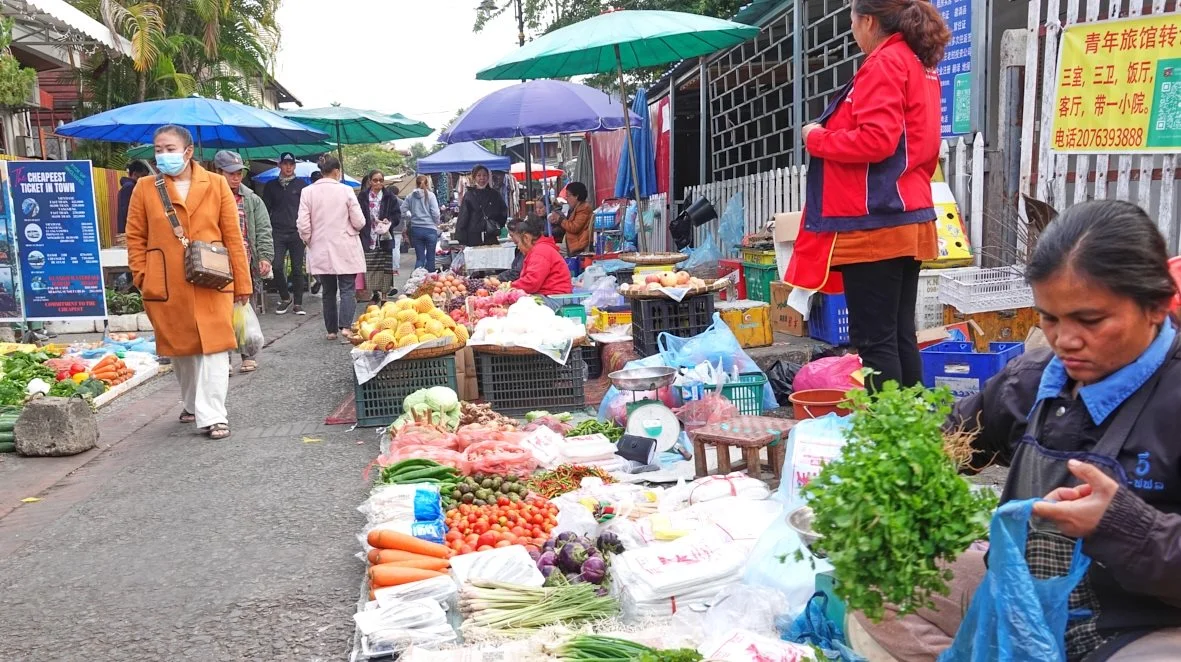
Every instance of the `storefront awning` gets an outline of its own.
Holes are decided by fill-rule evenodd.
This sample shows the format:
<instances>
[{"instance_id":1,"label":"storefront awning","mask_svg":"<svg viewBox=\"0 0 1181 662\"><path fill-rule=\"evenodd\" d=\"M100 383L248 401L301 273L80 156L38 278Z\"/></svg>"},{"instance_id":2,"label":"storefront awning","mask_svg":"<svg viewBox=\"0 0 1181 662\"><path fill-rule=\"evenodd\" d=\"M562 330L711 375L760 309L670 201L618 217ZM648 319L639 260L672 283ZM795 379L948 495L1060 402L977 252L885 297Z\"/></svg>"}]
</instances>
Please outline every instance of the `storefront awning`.
<instances>
[{"instance_id":1,"label":"storefront awning","mask_svg":"<svg viewBox=\"0 0 1181 662\"><path fill-rule=\"evenodd\" d=\"M125 54L131 53L131 45L129 41L113 32L104 24L81 11L64 0L2 0L2 13L25 23L34 22L41 23L54 30L69 35L77 35L94 44ZM57 42L57 45L78 44L66 38L65 43Z\"/></svg>"}]
</instances>

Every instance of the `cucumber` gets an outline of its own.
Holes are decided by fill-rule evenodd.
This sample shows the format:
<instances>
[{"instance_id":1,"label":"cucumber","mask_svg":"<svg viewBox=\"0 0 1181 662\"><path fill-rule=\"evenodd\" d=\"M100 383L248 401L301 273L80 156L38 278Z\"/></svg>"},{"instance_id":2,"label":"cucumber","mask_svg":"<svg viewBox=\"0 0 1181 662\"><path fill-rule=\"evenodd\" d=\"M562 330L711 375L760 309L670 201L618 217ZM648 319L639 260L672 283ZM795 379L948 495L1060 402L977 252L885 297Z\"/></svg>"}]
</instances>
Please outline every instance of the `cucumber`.
<instances>
[{"instance_id":1,"label":"cucumber","mask_svg":"<svg viewBox=\"0 0 1181 662\"><path fill-rule=\"evenodd\" d=\"M0 453L15 453L15 444L12 442L0 442Z\"/></svg>"},{"instance_id":2,"label":"cucumber","mask_svg":"<svg viewBox=\"0 0 1181 662\"><path fill-rule=\"evenodd\" d=\"M455 470L450 467L434 467L410 472L401 473L387 477L387 483L392 480L400 483L407 482L420 478L431 478L440 482L455 475Z\"/></svg>"},{"instance_id":3,"label":"cucumber","mask_svg":"<svg viewBox=\"0 0 1181 662\"><path fill-rule=\"evenodd\" d=\"M15 441L13 432L9 431L0 431L0 443L6 442L11 443Z\"/></svg>"}]
</instances>

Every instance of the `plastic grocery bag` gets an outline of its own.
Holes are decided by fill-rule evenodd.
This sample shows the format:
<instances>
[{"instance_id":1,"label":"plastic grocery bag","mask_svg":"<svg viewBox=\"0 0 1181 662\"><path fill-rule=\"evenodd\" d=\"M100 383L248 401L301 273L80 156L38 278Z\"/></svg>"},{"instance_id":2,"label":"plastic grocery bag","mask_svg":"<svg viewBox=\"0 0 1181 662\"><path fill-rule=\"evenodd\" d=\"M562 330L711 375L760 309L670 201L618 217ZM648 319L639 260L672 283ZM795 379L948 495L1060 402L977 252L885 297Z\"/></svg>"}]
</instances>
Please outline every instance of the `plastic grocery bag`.
<instances>
[{"instance_id":1,"label":"plastic grocery bag","mask_svg":"<svg viewBox=\"0 0 1181 662\"><path fill-rule=\"evenodd\" d=\"M729 199L720 220L719 229L722 245L728 250L738 249L742 244L744 234L745 216L743 193L737 192Z\"/></svg>"},{"instance_id":2,"label":"plastic grocery bag","mask_svg":"<svg viewBox=\"0 0 1181 662\"><path fill-rule=\"evenodd\" d=\"M999 660L1065 660L1064 636L1067 624L1069 595L1088 570L1091 560L1082 553L1082 540L1076 541L1070 568L1065 575L1047 579L1034 579L1025 558L1026 546L1033 506L1037 498L1005 503L994 514L990 524L989 564L984 579L974 595L951 647L938 657L939 662L985 662Z\"/></svg>"},{"instance_id":3,"label":"plastic grocery bag","mask_svg":"<svg viewBox=\"0 0 1181 662\"><path fill-rule=\"evenodd\" d=\"M811 361L800 368L793 381L794 391L800 391L814 389L833 389L846 390L863 387L851 376L862 369L862 363L858 355L851 354L822 358Z\"/></svg>"},{"instance_id":4,"label":"plastic grocery bag","mask_svg":"<svg viewBox=\"0 0 1181 662\"><path fill-rule=\"evenodd\" d=\"M250 304L234 304L232 321L237 343L238 352L245 356L254 356L261 350L265 342L259 321Z\"/></svg>"},{"instance_id":5,"label":"plastic grocery bag","mask_svg":"<svg viewBox=\"0 0 1181 662\"><path fill-rule=\"evenodd\" d=\"M615 277L611 276L605 276L595 282L590 295L583 303L584 308L589 312L593 308L605 308L609 306L621 305L625 302L622 296L618 291L618 287Z\"/></svg>"},{"instance_id":6,"label":"plastic grocery bag","mask_svg":"<svg viewBox=\"0 0 1181 662\"><path fill-rule=\"evenodd\" d=\"M815 591L816 574L833 570L828 560L811 557L797 533L787 524L787 517L792 509L786 506L761 535L751 550L742 580L744 584L769 588L782 593L787 599L787 613L797 613L804 608ZM804 559L796 560L796 551L804 551Z\"/></svg>"},{"instance_id":7,"label":"plastic grocery bag","mask_svg":"<svg viewBox=\"0 0 1181 662\"><path fill-rule=\"evenodd\" d=\"M828 660L838 660L842 662L865 662L865 658L855 652L847 646L844 632L840 624L833 622L826 614L829 597L823 592L816 592L808 602L803 612L791 620L783 619L778 624L782 632L782 638L788 641L817 647L821 649Z\"/></svg>"},{"instance_id":8,"label":"plastic grocery bag","mask_svg":"<svg viewBox=\"0 0 1181 662\"><path fill-rule=\"evenodd\" d=\"M782 478L775 499L785 504L789 511L804 504L804 500L800 495L800 489L819 473L823 464L837 457L846 442L850 422L848 418L831 413L819 418L802 420L790 431L785 451L785 462L781 474Z\"/></svg>"},{"instance_id":9,"label":"plastic grocery bag","mask_svg":"<svg viewBox=\"0 0 1181 662\"><path fill-rule=\"evenodd\" d=\"M794 381L796 376L802 367L800 364L777 360L767 369L766 373L776 399L780 406L790 406L789 396L795 391Z\"/></svg>"},{"instance_id":10,"label":"plastic grocery bag","mask_svg":"<svg viewBox=\"0 0 1181 662\"><path fill-rule=\"evenodd\" d=\"M719 262L722 256L718 248L714 232L711 228L706 230L703 239L697 247L692 249L687 248L681 251L690 257L679 265L681 269L699 277L714 278L717 273Z\"/></svg>"},{"instance_id":11,"label":"plastic grocery bag","mask_svg":"<svg viewBox=\"0 0 1181 662\"><path fill-rule=\"evenodd\" d=\"M743 349L731 330L721 319L719 314L715 312L713 316L713 323L702 333L689 338L680 338L667 333L661 333L658 337L659 355L664 359L664 365L675 367L694 367L705 361L717 366L720 360L726 373L733 372L735 365L739 373L763 373L757 364ZM778 404L771 386L768 382L763 388L763 410L767 411L777 408Z\"/></svg>"}]
</instances>

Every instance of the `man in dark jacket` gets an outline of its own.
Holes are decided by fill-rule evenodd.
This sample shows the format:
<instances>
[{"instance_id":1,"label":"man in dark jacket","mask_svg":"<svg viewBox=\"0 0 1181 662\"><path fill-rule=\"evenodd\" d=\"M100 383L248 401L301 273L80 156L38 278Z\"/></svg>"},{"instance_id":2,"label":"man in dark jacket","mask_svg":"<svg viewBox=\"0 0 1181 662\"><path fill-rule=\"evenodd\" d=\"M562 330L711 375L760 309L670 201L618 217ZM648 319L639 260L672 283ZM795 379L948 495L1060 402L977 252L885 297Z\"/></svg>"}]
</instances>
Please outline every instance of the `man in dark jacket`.
<instances>
[{"instance_id":1,"label":"man in dark jacket","mask_svg":"<svg viewBox=\"0 0 1181 662\"><path fill-rule=\"evenodd\" d=\"M280 300L275 312L281 315L291 311L293 302L295 315L304 315L302 304L304 280L305 247L299 236L296 225L301 195L307 184L295 175L296 162L293 154L284 152L280 157L279 176L265 185L262 196L271 220L274 249L274 261L276 284L279 292ZM289 292L286 259L289 254L291 259L291 276L293 292Z\"/></svg>"},{"instance_id":2,"label":"man in dark jacket","mask_svg":"<svg viewBox=\"0 0 1181 662\"><path fill-rule=\"evenodd\" d=\"M126 177L121 178L118 196L117 233L121 234L125 233L129 204L136 181L142 176L149 175L150 171L147 165L141 161L135 160L128 165Z\"/></svg>"}]
</instances>

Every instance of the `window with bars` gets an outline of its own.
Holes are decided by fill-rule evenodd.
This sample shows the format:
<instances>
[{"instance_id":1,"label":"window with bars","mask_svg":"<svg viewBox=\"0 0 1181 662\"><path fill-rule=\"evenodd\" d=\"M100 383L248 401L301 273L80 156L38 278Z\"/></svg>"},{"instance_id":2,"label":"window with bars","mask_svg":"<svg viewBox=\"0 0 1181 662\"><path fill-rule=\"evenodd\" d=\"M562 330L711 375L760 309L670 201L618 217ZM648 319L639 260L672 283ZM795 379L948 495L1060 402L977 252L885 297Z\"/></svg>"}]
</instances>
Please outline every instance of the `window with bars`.
<instances>
[{"instance_id":1,"label":"window with bars","mask_svg":"<svg viewBox=\"0 0 1181 662\"><path fill-rule=\"evenodd\" d=\"M821 114L829 98L852 77L860 52L852 37L847 0L809 0L804 6L800 45L804 57L798 63L795 58L797 5L792 5L765 25L756 39L729 50L709 64L710 140L713 181L732 179L799 164L804 155L799 148L799 127ZM797 99L802 102L802 123L794 111ZM803 84L797 95L796 85L801 79Z\"/></svg>"}]
</instances>

